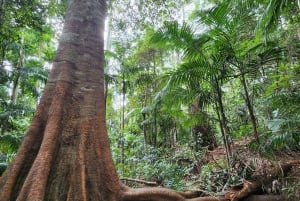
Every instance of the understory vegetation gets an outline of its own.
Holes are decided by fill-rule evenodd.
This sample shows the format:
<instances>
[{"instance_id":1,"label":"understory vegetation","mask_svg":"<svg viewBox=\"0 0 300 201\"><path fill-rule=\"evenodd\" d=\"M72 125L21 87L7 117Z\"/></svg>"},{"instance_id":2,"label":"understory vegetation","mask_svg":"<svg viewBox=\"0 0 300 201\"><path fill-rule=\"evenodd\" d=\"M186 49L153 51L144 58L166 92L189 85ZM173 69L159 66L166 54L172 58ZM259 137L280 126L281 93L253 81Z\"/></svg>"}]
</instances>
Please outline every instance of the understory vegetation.
<instances>
[{"instance_id":1,"label":"understory vegetation","mask_svg":"<svg viewBox=\"0 0 300 201\"><path fill-rule=\"evenodd\" d=\"M129 186L142 186L147 185L162 186L178 190L195 190L207 195L215 195L247 180L253 180L257 174L266 171L279 160L300 159L300 1L292 0L247 1L243 0L213 0L147 1L109 0L107 19L105 54L106 59L105 72L105 92L107 125L113 157L121 180ZM10 1L0 1L0 174L4 171L16 153L33 115L42 93L55 52L67 1ZM300 198L300 172L292 171L289 179L281 177L274 180L280 183L279 187L265 186L264 191L268 193L286 193L292 201Z\"/></svg>"}]
</instances>

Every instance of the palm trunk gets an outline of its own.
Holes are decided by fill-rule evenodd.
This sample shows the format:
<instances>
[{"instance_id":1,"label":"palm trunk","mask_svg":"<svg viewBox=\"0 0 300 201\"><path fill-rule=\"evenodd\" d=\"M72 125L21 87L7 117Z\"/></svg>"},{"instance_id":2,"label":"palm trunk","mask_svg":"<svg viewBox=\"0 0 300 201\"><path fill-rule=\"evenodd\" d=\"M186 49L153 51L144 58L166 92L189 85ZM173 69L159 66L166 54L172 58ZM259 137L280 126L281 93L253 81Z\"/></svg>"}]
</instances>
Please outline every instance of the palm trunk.
<instances>
[{"instance_id":1,"label":"palm trunk","mask_svg":"<svg viewBox=\"0 0 300 201\"><path fill-rule=\"evenodd\" d=\"M10 99L11 97L11 102L14 106L16 104L18 95L19 88L18 88L19 86L20 74L18 71L17 74L13 82L13 84L12 93Z\"/></svg>"},{"instance_id":2,"label":"palm trunk","mask_svg":"<svg viewBox=\"0 0 300 201\"><path fill-rule=\"evenodd\" d=\"M233 156L232 155L231 147L229 139L229 133L230 133L229 129L227 125L227 119L225 113L223 104L222 97L221 87L218 80L216 78L215 80L217 96L218 110L218 114L220 118L220 122L221 128L223 132L222 131L224 141L224 145L228 154L229 157ZM229 158L228 159L229 161Z\"/></svg>"},{"instance_id":3,"label":"palm trunk","mask_svg":"<svg viewBox=\"0 0 300 201\"><path fill-rule=\"evenodd\" d=\"M23 142L14 160L2 176L0 180L0 201L7 201L11 200L26 201L54 200L59 201L66 200L71 201L78 200L85 201L89 200L110 201L119 200L119 193L122 187L119 181L113 162L109 146L105 123L105 115L103 65L103 34L105 14L105 1L93 0L82 1L78 0L70 0L63 32L50 76L34 118Z\"/></svg>"},{"instance_id":4,"label":"palm trunk","mask_svg":"<svg viewBox=\"0 0 300 201\"><path fill-rule=\"evenodd\" d=\"M124 76L124 74L123 72L122 79L122 109L121 126L120 140L121 144L121 168L122 174L124 173L125 169L125 143L124 139L125 123L125 102L126 88L126 84Z\"/></svg>"},{"instance_id":5,"label":"palm trunk","mask_svg":"<svg viewBox=\"0 0 300 201\"><path fill-rule=\"evenodd\" d=\"M257 129L257 124L253 109L253 107L251 103L246 82L245 76L243 73L240 80L244 89L245 95L245 100L249 113L252 125L255 138L258 144L259 144L259 135Z\"/></svg>"}]
</instances>

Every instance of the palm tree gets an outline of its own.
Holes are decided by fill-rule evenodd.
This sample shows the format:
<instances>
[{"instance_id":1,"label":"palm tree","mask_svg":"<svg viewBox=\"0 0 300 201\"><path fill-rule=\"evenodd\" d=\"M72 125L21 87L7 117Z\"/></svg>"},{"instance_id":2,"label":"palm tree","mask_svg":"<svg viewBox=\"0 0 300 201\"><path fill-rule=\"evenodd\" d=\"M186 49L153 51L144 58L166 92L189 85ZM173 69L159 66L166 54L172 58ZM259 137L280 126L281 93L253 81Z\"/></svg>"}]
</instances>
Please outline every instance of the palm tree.
<instances>
[{"instance_id":1,"label":"palm tree","mask_svg":"<svg viewBox=\"0 0 300 201\"><path fill-rule=\"evenodd\" d=\"M300 7L300 0L274 0L262 1L258 0L250 1L228 0L226 1L228 12L238 12L235 10L239 10L238 13L240 14L248 11L252 13L254 9L257 9L260 14L259 20L256 27L257 33L260 35L262 32L265 40L268 35L276 29L282 22L282 17L284 13L288 13L289 16L292 13L299 13Z\"/></svg>"},{"instance_id":2,"label":"palm tree","mask_svg":"<svg viewBox=\"0 0 300 201\"><path fill-rule=\"evenodd\" d=\"M221 64L222 54L216 54L214 55L210 48L213 43L209 35L205 34L196 34L192 27L184 23L181 28L177 22L172 22L170 23L165 23L164 27L159 30L153 37L153 41L159 44L165 44L169 48L180 50L183 55L183 62L179 68L169 75L169 85L179 87L183 85L189 90L194 91L194 100L190 102L190 107L198 108L198 112L203 113L202 108L210 104L214 101L215 99L219 106L217 107L220 112L221 131L222 131L224 138L224 143L228 145L228 153L230 153L229 143L227 143L228 139L229 131L223 105L221 87L224 81L226 70ZM212 136L210 129L203 129L208 126L205 122L202 126L195 126L194 133L202 133L196 130L206 131L204 139L210 139L209 141L202 143L208 145L212 150L215 146L216 142ZM207 94L207 89L200 87L202 86L209 86L209 91Z\"/></svg>"}]
</instances>

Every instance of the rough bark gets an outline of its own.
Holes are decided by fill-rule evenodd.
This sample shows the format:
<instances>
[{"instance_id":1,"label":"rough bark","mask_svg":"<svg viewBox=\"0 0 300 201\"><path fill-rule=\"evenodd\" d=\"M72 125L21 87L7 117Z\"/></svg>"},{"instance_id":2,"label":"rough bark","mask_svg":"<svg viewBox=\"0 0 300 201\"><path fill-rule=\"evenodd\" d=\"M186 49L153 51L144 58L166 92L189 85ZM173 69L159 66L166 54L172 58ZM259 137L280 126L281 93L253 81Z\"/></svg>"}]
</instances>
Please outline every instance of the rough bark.
<instances>
[{"instance_id":1,"label":"rough bark","mask_svg":"<svg viewBox=\"0 0 300 201\"><path fill-rule=\"evenodd\" d=\"M61 200L97 200L110 201L119 199L119 193L122 188L115 170L111 155L106 132L105 123L103 64L103 36L105 13L105 1L93 0L82 1L78 0L70 0L69 9L67 13L63 32L50 76L34 118L15 159L2 176L0 182L0 201L16 200L20 201Z\"/></svg>"}]
</instances>

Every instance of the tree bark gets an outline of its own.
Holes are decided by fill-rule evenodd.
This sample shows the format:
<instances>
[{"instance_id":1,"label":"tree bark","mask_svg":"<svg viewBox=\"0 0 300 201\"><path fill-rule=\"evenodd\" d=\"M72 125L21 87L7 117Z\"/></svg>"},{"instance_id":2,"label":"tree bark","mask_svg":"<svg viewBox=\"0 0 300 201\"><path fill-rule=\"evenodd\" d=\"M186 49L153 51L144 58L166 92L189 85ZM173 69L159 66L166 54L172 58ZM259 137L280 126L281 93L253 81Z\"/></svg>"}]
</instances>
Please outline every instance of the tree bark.
<instances>
[{"instance_id":1,"label":"tree bark","mask_svg":"<svg viewBox=\"0 0 300 201\"><path fill-rule=\"evenodd\" d=\"M104 0L89 0L85 1L75 0L70 0L62 36L59 44L52 71L49 77L48 82L34 118L22 144L14 160L2 176L0 180L0 201L16 200L20 201L65 200L73 201L77 200L84 201L91 200L108 201L119 200L121 187L111 156L105 124L104 84L103 71L103 35L106 6Z\"/></svg>"}]
</instances>

